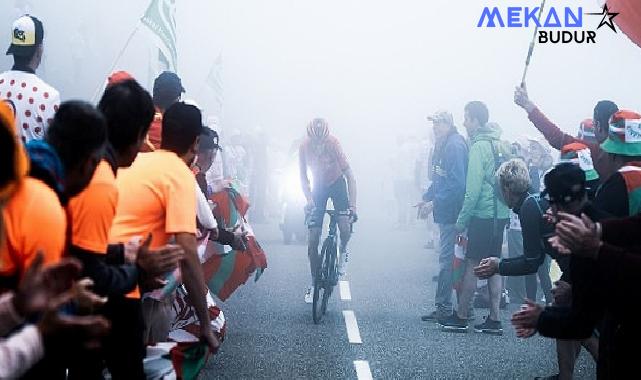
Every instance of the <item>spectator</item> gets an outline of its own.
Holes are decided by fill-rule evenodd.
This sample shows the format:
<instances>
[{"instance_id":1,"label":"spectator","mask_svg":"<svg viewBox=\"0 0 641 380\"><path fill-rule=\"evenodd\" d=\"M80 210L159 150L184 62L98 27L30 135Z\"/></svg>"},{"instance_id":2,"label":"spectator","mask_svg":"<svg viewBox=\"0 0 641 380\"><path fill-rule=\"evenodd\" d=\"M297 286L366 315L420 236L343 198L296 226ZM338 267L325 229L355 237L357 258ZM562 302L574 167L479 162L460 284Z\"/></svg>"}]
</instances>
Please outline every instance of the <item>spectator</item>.
<instances>
[{"instance_id":1,"label":"spectator","mask_svg":"<svg viewBox=\"0 0 641 380\"><path fill-rule=\"evenodd\" d=\"M463 286L458 304L458 311L441 323L445 331L462 331L467 332L470 302L477 286L477 279L473 272L473 268L479 265L480 260L490 257L500 257L502 248L503 232L509 216L507 207L498 198L494 185L494 174L507 150L500 142L500 130L497 124L488 124L489 112L484 103L477 101L467 103L465 110L465 125L472 144L470 150L464 202L456 223L456 229L460 233L466 230L468 238ZM495 275L488 279L490 306L490 314L483 323L473 326L476 332L495 334L502 334L502 327L499 318L499 308L502 286L501 276Z\"/></svg>"},{"instance_id":2,"label":"spectator","mask_svg":"<svg viewBox=\"0 0 641 380\"><path fill-rule=\"evenodd\" d=\"M617 171L603 182L596 195L595 204L603 211L615 217L622 217L635 215L641 212L641 202L639 189L641 182L641 139L635 137L639 128L638 120L641 119L641 115L635 112L622 110L613 114L610 123L610 132L608 138L601 146L604 152L611 157L612 164Z\"/></svg>"},{"instance_id":3,"label":"spectator","mask_svg":"<svg viewBox=\"0 0 641 380\"><path fill-rule=\"evenodd\" d=\"M109 324L104 318L96 316L61 316L59 312L60 308L74 298L73 282L80 272L80 264L74 260L66 259L55 265L43 268L44 256L39 252L26 272L15 292L6 293L0 296L0 337L6 337L6 332L15 331L6 338L0 340L0 378L5 379L19 378L43 358L46 353L77 346L87 349L99 345L99 339L108 332ZM37 324L24 323L28 320L38 320Z\"/></svg>"},{"instance_id":4,"label":"spectator","mask_svg":"<svg viewBox=\"0 0 641 380\"><path fill-rule=\"evenodd\" d=\"M523 336L531 336L538 331L541 335L561 339L585 339L590 337L595 327L600 323L599 355L597 371L599 378L619 378L629 371L633 362L628 353L632 343L638 340L632 323L626 315L619 312L621 306L609 306L611 299L617 299L618 295L606 291L599 281L601 269L594 260L587 259L578 254L571 259L572 297L572 306L561 310L545 308L530 303L526 309L513 316L513 322L521 331ZM641 141L635 138L635 132L639 127L638 121L641 115L630 111L618 111L611 118L608 140L602 144L604 151L612 155L613 164L621 169L604 182L598 192L594 202L595 207L601 211L599 216L584 212L593 220L603 220L605 215L623 217L639 214L639 193L637 184L641 183L641 169L636 161L641 160ZM569 236L576 232L571 225L576 224L576 219L566 214L560 216L569 221L557 224L556 230L557 236L552 239L553 245L560 253L583 252L582 245L576 245L576 237ZM586 225L592 226L591 222L584 221ZM584 235L577 233L579 237Z\"/></svg>"},{"instance_id":5,"label":"spectator","mask_svg":"<svg viewBox=\"0 0 641 380\"><path fill-rule=\"evenodd\" d=\"M106 133L102 119L93 106L82 102L66 102L60 108L47 133L46 142L34 141L28 144L27 148L31 161L31 166L29 175L8 201L3 211L4 223L7 228L6 244L0 249L0 275L4 289L13 289L24 272L30 265L38 250L45 252L45 263L50 264L59 261L63 254L66 242L66 218L62 206L66 204L68 198L81 192L90 181L104 148ZM11 122L12 116L3 105L3 120Z\"/></svg>"},{"instance_id":6,"label":"spectator","mask_svg":"<svg viewBox=\"0 0 641 380\"><path fill-rule=\"evenodd\" d=\"M562 276L554 292L554 306L569 306L567 301L560 300L570 298L559 293L570 291L569 262L567 257L559 254L548 245L547 240L554 232L553 226L543 218L549 206L547 198L532 194L528 191L529 183L529 176L525 162L514 159L505 163L499 168L497 175L503 196L509 206L519 217L521 221L523 240L523 249L524 255L520 257L511 257L507 259L490 258L482 260L479 266L474 269L475 274L481 278L487 278L498 273L503 276L517 276L536 273L539 268L543 266L546 256L554 258L557 262L562 271ZM557 340L557 354L560 372L558 376L561 379L572 379L575 361L582 342L596 359L597 351L595 340L577 341ZM559 190L553 187L564 182L574 185L580 185L580 189L585 189L585 174L577 165L570 163L562 163L545 176L546 190L552 192L553 196L560 192L564 192L568 189L564 187ZM586 192L577 192L573 197L582 203L587 201ZM546 302L552 303L552 296L546 295ZM533 300L532 293L528 293L528 299ZM559 176L564 178L559 182Z\"/></svg>"},{"instance_id":7,"label":"spectator","mask_svg":"<svg viewBox=\"0 0 641 380\"><path fill-rule=\"evenodd\" d=\"M439 274L435 302L436 310L430 314L422 317L423 321L434 320L441 320L451 315L452 310L453 271L454 247L456 240L456 231L455 222L462 207L465 194L465 182L468 160L468 150L465 140L458 132L454 124L452 114L442 111L427 118L432 122L437 148L433 157L432 176L433 182L423 197L424 205L432 203L434 221L438 224L440 232Z\"/></svg>"},{"instance_id":8,"label":"spectator","mask_svg":"<svg viewBox=\"0 0 641 380\"><path fill-rule=\"evenodd\" d=\"M119 196L115 181L118 168L129 167L137 155L153 117L154 111L150 95L134 80L121 75L121 81L112 80L99 103L99 109L105 117L101 122L107 126L108 143L107 148L87 188L81 193L70 200L68 207L72 232L69 253L81 261L83 265L83 275L92 279L96 293L110 298L102 312L112 323L111 333L106 340L103 355L96 355L91 352L81 353L75 357L69 372L69 379L83 379L100 378L103 371L103 356L113 378L144 378L142 360L144 356L142 316L139 301L124 297L135 288L139 279L139 267L148 275L161 275L175 268L182 253L177 247L166 247L150 255L144 250L149 256L167 262L161 270L154 274L145 257L138 258L136 251L123 262L115 262L108 257L108 236L115 214Z\"/></svg>"},{"instance_id":9,"label":"spectator","mask_svg":"<svg viewBox=\"0 0 641 380\"><path fill-rule=\"evenodd\" d=\"M6 55L13 55L14 65L11 70L0 74L0 96L8 101L13 105L16 119L16 127L24 143L34 140L42 140L60 104L60 97L58 91L46 83L36 75L36 71L40 65L44 52L43 40L44 36L44 30L42 22L33 16L25 15L16 20L12 27L12 42Z\"/></svg>"},{"instance_id":10,"label":"spectator","mask_svg":"<svg viewBox=\"0 0 641 380\"><path fill-rule=\"evenodd\" d=\"M560 162L565 162L572 163L579 166L585 173L586 179L586 186L588 193L588 197L591 201L594 197L599 184L599 175L594 168L593 162L589 148L585 144L576 142L565 145L561 150Z\"/></svg>"},{"instance_id":11,"label":"spectator","mask_svg":"<svg viewBox=\"0 0 641 380\"><path fill-rule=\"evenodd\" d=\"M185 250L185 257L180 266L185 286L200 322L202 338L213 351L220 345L212 331L205 296L203 275L197 252L196 227L196 182L190 168L196 157L199 137L203 129L201 113L196 107L182 103L176 103L166 111L163 117L161 150L139 156L129 168L121 170L116 180L120 196L114 222L109 239L114 243L125 243L137 236L144 236L151 232L151 248L156 248L166 244L173 240ZM166 340L169 326L161 320L145 320L146 330L145 335L147 343ZM143 306L143 311L150 311L170 305L158 304L155 299L147 298ZM140 298L140 291L130 296Z\"/></svg>"},{"instance_id":12,"label":"spectator","mask_svg":"<svg viewBox=\"0 0 641 380\"><path fill-rule=\"evenodd\" d=\"M153 101L156 112L152 123L148 132L148 138L142 148L146 152L156 150L161 148L162 130L162 121L164 112L172 105L180 100L181 96L185 91L180 78L177 74L166 70L155 79L153 89Z\"/></svg>"},{"instance_id":13,"label":"spectator","mask_svg":"<svg viewBox=\"0 0 641 380\"><path fill-rule=\"evenodd\" d=\"M594 162L595 168L599 175L602 182L617 170L607 152L602 150L600 144L604 142L608 136L608 127L610 118L618 109L617 105L611 101L607 100L599 101L594 109L594 113L593 120L596 142L594 143L587 140L582 140L574 137L563 132L543 114L529 98L525 87L517 87L515 93L514 102L526 111L530 120L534 125L544 136L553 148L560 150L564 146L573 142L580 142L589 147Z\"/></svg>"}]
</instances>

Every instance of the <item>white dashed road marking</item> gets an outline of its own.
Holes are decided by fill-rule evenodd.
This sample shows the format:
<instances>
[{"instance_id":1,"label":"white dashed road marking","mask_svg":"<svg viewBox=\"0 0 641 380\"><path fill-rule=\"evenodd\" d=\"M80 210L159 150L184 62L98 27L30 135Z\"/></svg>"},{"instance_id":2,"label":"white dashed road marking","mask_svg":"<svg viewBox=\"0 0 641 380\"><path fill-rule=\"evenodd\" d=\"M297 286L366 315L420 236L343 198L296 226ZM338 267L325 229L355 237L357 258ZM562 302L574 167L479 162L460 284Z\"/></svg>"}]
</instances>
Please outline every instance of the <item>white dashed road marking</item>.
<instances>
[{"instance_id":1,"label":"white dashed road marking","mask_svg":"<svg viewBox=\"0 0 641 380\"><path fill-rule=\"evenodd\" d=\"M354 361L354 366L356 371L357 377L358 380L373 380L373 379L369 365L368 361L360 360L356 360L358 361Z\"/></svg>"},{"instance_id":2,"label":"white dashed road marking","mask_svg":"<svg viewBox=\"0 0 641 380\"><path fill-rule=\"evenodd\" d=\"M344 310L343 313L344 318L349 342L353 344L362 344L362 342L356 318L354 312L350 310Z\"/></svg>"},{"instance_id":3,"label":"white dashed road marking","mask_svg":"<svg viewBox=\"0 0 641 380\"><path fill-rule=\"evenodd\" d=\"M339 281L339 287L341 300L346 301L351 301L351 293L349 283L348 281Z\"/></svg>"}]
</instances>

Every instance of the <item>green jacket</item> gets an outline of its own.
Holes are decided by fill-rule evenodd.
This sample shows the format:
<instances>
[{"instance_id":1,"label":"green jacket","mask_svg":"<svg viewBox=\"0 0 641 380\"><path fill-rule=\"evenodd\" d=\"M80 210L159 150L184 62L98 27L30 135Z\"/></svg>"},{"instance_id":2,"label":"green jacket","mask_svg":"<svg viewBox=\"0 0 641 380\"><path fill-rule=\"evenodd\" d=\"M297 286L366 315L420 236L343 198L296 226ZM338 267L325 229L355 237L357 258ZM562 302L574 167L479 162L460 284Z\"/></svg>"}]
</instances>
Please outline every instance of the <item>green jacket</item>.
<instances>
[{"instance_id":1,"label":"green jacket","mask_svg":"<svg viewBox=\"0 0 641 380\"><path fill-rule=\"evenodd\" d=\"M495 159L492 149L492 143L496 153L505 152L504 144L500 141L501 131L490 127L483 127L472 137L466 183L466 191L463 205L456 224L458 229L462 231L468 228L471 217L487 219L494 219L494 205ZM509 219L509 208L498 198L497 203L497 219Z\"/></svg>"}]
</instances>

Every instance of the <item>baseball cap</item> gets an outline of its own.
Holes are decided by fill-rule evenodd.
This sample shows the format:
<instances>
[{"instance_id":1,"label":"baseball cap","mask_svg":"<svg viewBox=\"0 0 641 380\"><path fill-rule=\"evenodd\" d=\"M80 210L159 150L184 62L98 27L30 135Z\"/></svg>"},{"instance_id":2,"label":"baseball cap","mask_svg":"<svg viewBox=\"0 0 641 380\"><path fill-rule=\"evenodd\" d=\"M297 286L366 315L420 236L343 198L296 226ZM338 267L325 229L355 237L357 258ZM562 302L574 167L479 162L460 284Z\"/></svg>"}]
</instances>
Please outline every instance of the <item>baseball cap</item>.
<instances>
[{"instance_id":1,"label":"baseball cap","mask_svg":"<svg viewBox=\"0 0 641 380\"><path fill-rule=\"evenodd\" d=\"M180 78L176 73L169 71L162 72L155 80L153 88L154 94L158 91L164 91L174 93L176 97L185 92L182 82Z\"/></svg>"},{"instance_id":2,"label":"baseball cap","mask_svg":"<svg viewBox=\"0 0 641 380\"><path fill-rule=\"evenodd\" d=\"M120 83L124 82L128 80L135 80L135 79L131 74L126 71L117 71L115 72L114 72L108 77L107 82L107 88L111 87Z\"/></svg>"},{"instance_id":3,"label":"baseball cap","mask_svg":"<svg viewBox=\"0 0 641 380\"><path fill-rule=\"evenodd\" d=\"M15 21L12 26L12 42L6 53L7 55L22 56L28 56L34 52L34 49L42 43L44 36L44 30L42 22L35 17L28 15L24 15Z\"/></svg>"},{"instance_id":4,"label":"baseball cap","mask_svg":"<svg viewBox=\"0 0 641 380\"><path fill-rule=\"evenodd\" d=\"M579 165L568 162L561 162L548 172L544 178L545 190L541 193L541 197L548 199L552 203L567 204L578 199L586 193L586 175Z\"/></svg>"},{"instance_id":5,"label":"baseball cap","mask_svg":"<svg viewBox=\"0 0 641 380\"><path fill-rule=\"evenodd\" d=\"M441 123L453 126L454 124L453 117L451 113L450 112L441 110L427 117L427 120L432 122L435 123Z\"/></svg>"}]
</instances>

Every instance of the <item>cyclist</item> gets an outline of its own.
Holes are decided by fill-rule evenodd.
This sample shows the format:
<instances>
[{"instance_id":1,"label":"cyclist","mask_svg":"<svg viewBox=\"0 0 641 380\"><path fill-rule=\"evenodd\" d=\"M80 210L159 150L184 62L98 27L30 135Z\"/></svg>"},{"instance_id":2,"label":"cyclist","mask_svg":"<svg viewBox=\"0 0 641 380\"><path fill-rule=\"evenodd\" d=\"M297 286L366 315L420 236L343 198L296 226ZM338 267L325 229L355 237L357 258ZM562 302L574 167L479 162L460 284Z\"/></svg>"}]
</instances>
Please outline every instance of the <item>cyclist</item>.
<instances>
[{"instance_id":1,"label":"cyclist","mask_svg":"<svg viewBox=\"0 0 641 380\"><path fill-rule=\"evenodd\" d=\"M316 118L310 122L307 128L307 137L301 145L299 151L299 164L302 188L307 201L308 223L309 231L308 254L312 276L312 285L307 290L305 296L305 303L312 303L314 278L317 268L320 263L318 248L328 199L332 199L334 209L338 212L349 212L349 215L339 215L338 222L340 234L340 260L338 270L339 275L344 276L346 273L348 258L347 244L351 236L351 223L356 220L356 182L350 166L338 140L334 136L330 135L327 120L320 118ZM308 167L311 171L313 187L308 176Z\"/></svg>"}]
</instances>

